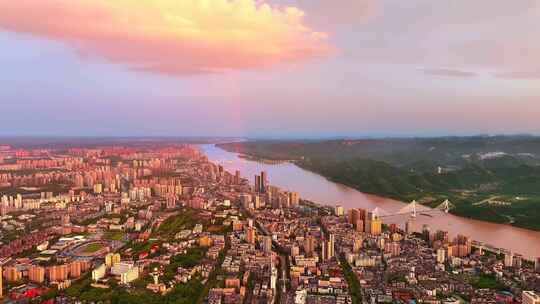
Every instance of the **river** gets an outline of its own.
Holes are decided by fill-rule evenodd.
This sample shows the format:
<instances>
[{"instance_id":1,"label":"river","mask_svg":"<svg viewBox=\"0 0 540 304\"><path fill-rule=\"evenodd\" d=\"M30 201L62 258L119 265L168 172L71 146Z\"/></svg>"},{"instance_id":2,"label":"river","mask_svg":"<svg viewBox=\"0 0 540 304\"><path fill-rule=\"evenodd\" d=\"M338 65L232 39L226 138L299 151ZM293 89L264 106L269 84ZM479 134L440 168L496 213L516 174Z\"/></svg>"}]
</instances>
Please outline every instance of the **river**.
<instances>
[{"instance_id":1,"label":"river","mask_svg":"<svg viewBox=\"0 0 540 304\"><path fill-rule=\"evenodd\" d=\"M372 210L377 207L383 210L381 214L393 214L405 206L405 203L390 199L363 193L344 185L332 182L319 175L301 168L291 163L268 164L241 158L235 153L228 152L213 145L201 145L202 150L212 162L220 164L228 171L234 173L235 170L239 170L244 178L248 178L252 184L254 175L266 170L268 175L269 183L284 189L298 192L302 198L321 204L334 206L339 204L346 208L361 208ZM425 223L434 231L438 229L448 231L451 237L461 234L468 236L475 240L500 248L504 248L523 255L526 259L532 259L540 256L540 232L513 227L509 225L498 224L464 218L441 212L433 216L419 215L414 219L414 229L420 231ZM384 222L403 225L409 216L392 216L384 218Z\"/></svg>"}]
</instances>

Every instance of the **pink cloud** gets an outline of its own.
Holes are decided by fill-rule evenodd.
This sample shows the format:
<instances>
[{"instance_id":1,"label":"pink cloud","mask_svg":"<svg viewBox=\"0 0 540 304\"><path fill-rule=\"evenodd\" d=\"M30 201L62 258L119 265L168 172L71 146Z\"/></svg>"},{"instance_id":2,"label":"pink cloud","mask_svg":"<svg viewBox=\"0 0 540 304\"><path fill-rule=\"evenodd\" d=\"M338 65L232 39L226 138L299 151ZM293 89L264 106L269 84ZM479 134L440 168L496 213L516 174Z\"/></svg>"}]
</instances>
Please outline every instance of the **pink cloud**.
<instances>
[{"instance_id":1,"label":"pink cloud","mask_svg":"<svg viewBox=\"0 0 540 304\"><path fill-rule=\"evenodd\" d=\"M98 0L20 0L16 1L0 1L0 27L10 31L35 35L65 42L82 53L102 57L113 62L124 64L134 69L175 75L216 72L234 69L257 68L329 55L335 49L326 42L326 33L316 31L304 24L304 12L294 7L272 6L264 2L253 0L186 0L182 1L166 0L118 0L114 1Z\"/></svg>"}]
</instances>

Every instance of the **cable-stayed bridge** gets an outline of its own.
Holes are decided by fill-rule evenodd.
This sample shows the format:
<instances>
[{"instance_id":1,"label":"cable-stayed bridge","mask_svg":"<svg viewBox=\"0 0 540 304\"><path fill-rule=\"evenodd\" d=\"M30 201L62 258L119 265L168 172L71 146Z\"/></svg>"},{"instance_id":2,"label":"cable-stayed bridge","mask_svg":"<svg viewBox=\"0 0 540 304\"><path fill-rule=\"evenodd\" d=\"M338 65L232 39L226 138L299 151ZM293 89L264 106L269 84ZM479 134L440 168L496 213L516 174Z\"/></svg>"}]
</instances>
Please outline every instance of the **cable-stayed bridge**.
<instances>
[{"instance_id":1,"label":"cable-stayed bridge","mask_svg":"<svg viewBox=\"0 0 540 304\"><path fill-rule=\"evenodd\" d=\"M402 208L395 212L389 212L383 209L378 207L373 210L372 214L382 218L403 215L409 215L414 218L419 214L425 214L442 213L447 213L455 207L447 198L445 201L433 208L428 207L418 203L414 200Z\"/></svg>"}]
</instances>

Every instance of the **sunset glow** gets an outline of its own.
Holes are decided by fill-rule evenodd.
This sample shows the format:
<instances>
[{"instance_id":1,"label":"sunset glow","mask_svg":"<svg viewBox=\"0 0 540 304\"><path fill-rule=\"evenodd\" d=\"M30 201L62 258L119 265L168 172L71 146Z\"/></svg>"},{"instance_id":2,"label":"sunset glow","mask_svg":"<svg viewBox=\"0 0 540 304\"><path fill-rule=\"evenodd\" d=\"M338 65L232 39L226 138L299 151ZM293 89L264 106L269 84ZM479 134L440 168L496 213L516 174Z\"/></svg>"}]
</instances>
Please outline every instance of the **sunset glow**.
<instances>
[{"instance_id":1,"label":"sunset glow","mask_svg":"<svg viewBox=\"0 0 540 304\"><path fill-rule=\"evenodd\" d=\"M85 54L102 57L114 63L123 63L134 69L173 74L203 73L231 69L259 67L327 55L333 49L325 43L326 34L312 29L302 23L305 13L297 8L289 6L275 6L250 0L175 1L171 0L143 1L121 0L114 1L96 0L24 0L20 1L0 1L0 27L20 33L27 33L64 42Z\"/></svg>"},{"instance_id":2,"label":"sunset glow","mask_svg":"<svg viewBox=\"0 0 540 304\"><path fill-rule=\"evenodd\" d=\"M28 134L77 134L84 129L90 135L123 135L136 130L143 135L226 135L280 137L434 135L500 133L540 133L538 118L540 111L540 38L540 3L535 0L512 1L474 0L436 1L352 0L212 0L0 0L0 84L0 98L5 126L0 132ZM33 119L28 109L40 114L40 120ZM30 123L21 125L21 118Z\"/></svg>"},{"instance_id":3,"label":"sunset glow","mask_svg":"<svg viewBox=\"0 0 540 304\"><path fill-rule=\"evenodd\" d=\"M0 303L225 304L495 303L540 304L540 0L0 0Z\"/></svg>"}]
</instances>

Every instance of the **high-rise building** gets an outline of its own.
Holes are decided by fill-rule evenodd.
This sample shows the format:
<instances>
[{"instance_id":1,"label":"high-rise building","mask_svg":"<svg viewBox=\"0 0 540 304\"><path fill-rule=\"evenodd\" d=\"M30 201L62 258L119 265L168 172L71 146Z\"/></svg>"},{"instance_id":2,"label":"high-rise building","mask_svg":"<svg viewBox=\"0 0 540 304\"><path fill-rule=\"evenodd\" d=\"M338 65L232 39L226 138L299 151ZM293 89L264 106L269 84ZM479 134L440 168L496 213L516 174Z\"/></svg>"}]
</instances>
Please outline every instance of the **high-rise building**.
<instances>
[{"instance_id":1,"label":"high-rise building","mask_svg":"<svg viewBox=\"0 0 540 304\"><path fill-rule=\"evenodd\" d=\"M29 268L28 272L28 276L30 281L36 283L43 283L45 278L45 268L40 266L33 265Z\"/></svg>"},{"instance_id":2,"label":"high-rise building","mask_svg":"<svg viewBox=\"0 0 540 304\"><path fill-rule=\"evenodd\" d=\"M355 237L354 241L353 242L353 251L354 253L358 253L361 249L363 245L363 239L360 237Z\"/></svg>"},{"instance_id":3,"label":"high-rise building","mask_svg":"<svg viewBox=\"0 0 540 304\"><path fill-rule=\"evenodd\" d=\"M240 171L238 170L236 170L235 173L234 183L236 184L240 184Z\"/></svg>"},{"instance_id":4,"label":"high-rise building","mask_svg":"<svg viewBox=\"0 0 540 304\"><path fill-rule=\"evenodd\" d=\"M278 271L273 262L271 264L271 271L270 284L270 288L275 292L277 287L278 275Z\"/></svg>"},{"instance_id":5,"label":"high-rise building","mask_svg":"<svg viewBox=\"0 0 540 304\"><path fill-rule=\"evenodd\" d=\"M457 256L460 257L464 257L470 255L472 252L472 242L470 238L466 236L462 235L459 235L454 239L453 244L458 246L458 252ZM449 243L447 242L448 236L447 238L448 233L445 231L440 232L438 231L435 235L434 240L436 241L440 241L443 243Z\"/></svg>"},{"instance_id":6,"label":"high-rise building","mask_svg":"<svg viewBox=\"0 0 540 304\"><path fill-rule=\"evenodd\" d=\"M434 241L439 241L443 244L445 244L449 243L449 235L448 231L438 230L437 230L434 236ZM464 244L465 240L462 239L462 236L458 236L457 240L456 238L456 243L459 244Z\"/></svg>"},{"instance_id":7,"label":"high-rise building","mask_svg":"<svg viewBox=\"0 0 540 304\"><path fill-rule=\"evenodd\" d=\"M353 208L348 210L348 217L349 223L353 225L356 229L358 231L362 231L360 232L366 231L365 227L366 217L366 211L363 209L357 208ZM362 227L358 226L362 224Z\"/></svg>"},{"instance_id":8,"label":"high-rise building","mask_svg":"<svg viewBox=\"0 0 540 304\"><path fill-rule=\"evenodd\" d=\"M523 291L522 294L522 303L525 304L540 304L540 295L533 291Z\"/></svg>"},{"instance_id":9,"label":"high-rise building","mask_svg":"<svg viewBox=\"0 0 540 304\"><path fill-rule=\"evenodd\" d=\"M255 175L255 192L262 192L260 191L262 182L261 181L261 176L257 175Z\"/></svg>"},{"instance_id":10,"label":"high-rise building","mask_svg":"<svg viewBox=\"0 0 540 304\"><path fill-rule=\"evenodd\" d=\"M48 267L46 272L50 282L62 282L68 279L69 272L69 268L67 264L62 264L64 265L57 265Z\"/></svg>"},{"instance_id":11,"label":"high-rise building","mask_svg":"<svg viewBox=\"0 0 540 304\"><path fill-rule=\"evenodd\" d=\"M11 282L17 282L21 280L22 278L22 272L16 267L14 266L4 267L4 271L3 273L6 280L6 281Z\"/></svg>"},{"instance_id":12,"label":"high-rise building","mask_svg":"<svg viewBox=\"0 0 540 304\"><path fill-rule=\"evenodd\" d=\"M446 259L446 250L443 248L439 248L437 251L437 262L441 264L444 264Z\"/></svg>"},{"instance_id":13,"label":"high-rise building","mask_svg":"<svg viewBox=\"0 0 540 304\"><path fill-rule=\"evenodd\" d=\"M431 245L431 231L430 227L426 224L424 224L422 229L422 233L423 239Z\"/></svg>"},{"instance_id":14,"label":"high-rise building","mask_svg":"<svg viewBox=\"0 0 540 304\"><path fill-rule=\"evenodd\" d=\"M321 243L321 260L324 261L328 260L328 254L327 256L328 248L327 250L328 245L327 241L323 240Z\"/></svg>"},{"instance_id":15,"label":"high-rise building","mask_svg":"<svg viewBox=\"0 0 540 304\"><path fill-rule=\"evenodd\" d=\"M300 198L298 193L296 192L289 192L289 198L290 206L293 207L298 205L300 201Z\"/></svg>"},{"instance_id":16,"label":"high-rise building","mask_svg":"<svg viewBox=\"0 0 540 304\"><path fill-rule=\"evenodd\" d=\"M309 235L304 239L304 250L307 255L311 254L315 251L316 245L316 240L313 236Z\"/></svg>"},{"instance_id":17,"label":"high-rise building","mask_svg":"<svg viewBox=\"0 0 540 304\"><path fill-rule=\"evenodd\" d=\"M382 221L380 218L376 218L371 221L371 230L370 228L371 234L376 236L381 235L382 231Z\"/></svg>"},{"instance_id":18,"label":"high-rise building","mask_svg":"<svg viewBox=\"0 0 540 304\"><path fill-rule=\"evenodd\" d=\"M79 260L79 262L81 265L81 270L82 272L86 272L86 271L90 270L91 266L91 262L88 260Z\"/></svg>"},{"instance_id":19,"label":"high-rise building","mask_svg":"<svg viewBox=\"0 0 540 304\"><path fill-rule=\"evenodd\" d=\"M242 194L240 197L240 201L243 208L246 209L250 209L251 205L251 195L247 194Z\"/></svg>"},{"instance_id":20,"label":"high-rise building","mask_svg":"<svg viewBox=\"0 0 540 304\"><path fill-rule=\"evenodd\" d=\"M364 221L364 232L370 234L371 234L371 229L372 227L371 222L371 218L366 218Z\"/></svg>"},{"instance_id":21,"label":"high-rise building","mask_svg":"<svg viewBox=\"0 0 540 304\"><path fill-rule=\"evenodd\" d=\"M399 256L401 253L401 247L399 242L388 242L390 243L385 243L384 246L385 253L388 253L393 257ZM385 240L381 238L381 242L383 240Z\"/></svg>"},{"instance_id":22,"label":"high-rise building","mask_svg":"<svg viewBox=\"0 0 540 304\"><path fill-rule=\"evenodd\" d=\"M274 197L272 193L270 191L266 191L268 192L265 195L265 200L267 204L267 207L268 205L273 206Z\"/></svg>"},{"instance_id":23,"label":"high-rise building","mask_svg":"<svg viewBox=\"0 0 540 304\"><path fill-rule=\"evenodd\" d=\"M96 194L100 194L104 191L103 190L102 184L94 184L93 188L93 192Z\"/></svg>"},{"instance_id":24,"label":"high-rise building","mask_svg":"<svg viewBox=\"0 0 540 304\"><path fill-rule=\"evenodd\" d=\"M106 265L104 264L102 264L100 265L92 271L92 279L93 281L97 281L105 277L106 273Z\"/></svg>"},{"instance_id":25,"label":"high-rise building","mask_svg":"<svg viewBox=\"0 0 540 304\"><path fill-rule=\"evenodd\" d=\"M261 197L259 195L255 195L253 198L253 207L254 209L258 209L261 208Z\"/></svg>"},{"instance_id":26,"label":"high-rise building","mask_svg":"<svg viewBox=\"0 0 540 304\"><path fill-rule=\"evenodd\" d=\"M379 249L384 250L387 243L386 244L386 239L384 238L378 238L376 241Z\"/></svg>"},{"instance_id":27,"label":"high-rise building","mask_svg":"<svg viewBox=\"0 0 540 304\"><path fill-rule=\"evenodd\" d=\"M139 274L139 268L133 264L129 263L119 262L114 265L111 270L111 274L115 276L119 276L120 278L120 282L123 284L127 284L138 278Z\"/></svg>"},{"instance_id":28,"label":"high-rise building","mask_svg":"<svg viewBox=\"0 0 540 304\"><path fill-rule=\"evenodd\" d=\"M82 272L82 265L80 261L74 261L69 264L70 272L70 277L76 279L80 277Z\"/></svg>"},{"instance_id":29,"label":"high-rise building","mask_svg":"<svg viewBox=\"0 0 540 304\"><path fill-rule=\"evenodd\" d=\"M171 194L169 195L167 195L166 202L166 208L169 209L174 209L176 206L176 196Z\"/></svg>"},{"instance_id":30,"label":"high-rise building","mask_svg":"<svg viewBox=\"0 0 540 304\"><path fill-rule=\"evenodd\" d=\"M134 267L135 267L133 263L125 262L121 262L116 264L111 268L111 274L115 276L119 276L123 273L127 272L130 269Z\"/></svg>"},{"instance_id":31,"label":"high-rise building","mask_svg":"<svg viewBox=\"0 0 540 304\"><path fill-rule=\"evenodd\" d=\"M290 199L289 195L288 195L284 193L279 193L277 197L278 203L279 201L278 206L279 204L280 208L287 208L291 207L290 203Z\"/></svg>"},{"instance_id":32,"label":"high-rise building","mask_svg":"<svg viewBox=\"0 0 540 304\"><path fill-rule=\"evenodd\" d=\"M335 256L334 252L335 248L334 234L329 234L329 241L328 239L329 245L329 258L331 258Z\"/></svg>"},{"instance_id":33,"label":"high-rise building","mask_svg":"<svg viewBox=\"0 0 540 304\"><path fill-rule=\"evenodd\" d=\"M323 262L333 258L334 256L334 245L335 247L334 240L334 236L333 234L329 234L328 239L322 242L322 249L321 247L322 258Z\"/></svg>"},{"instance_id":34,"label":"high-rise building","mask_svg":"<svg viewBox=\"0 0 540 304\"><path fill-rule=\"evenodd\" d=\"M272 250L272 237L270 236L264 236L262 239L262 247L263 251L267 252L271 252Z\"/></svg>"},{"instance_id":35,"label":"high-rise building","mask_svg":"<svg viewBox=\"0 0 540 304\"><path fill-rule=\"evenodd\" d=\"M513 263L513 267L517 269L520 269L522 265L522 256L518 254L517 253L514 257Z\"/></svg>"},{"instance_id":36,"label":"high-rise building","mask_svg":"<svg viewBox=\"0 0 540 304\"><path fill-rule=\"evenodd\" d=\"M514 265L514 256L512 252L507 252L506 254L505 252L504 263L505 267L513 267Z\"/></svg>"},{"instance_id":37,"label":"high-rise building","mask_svg":"<svg viewBox=\"0 0 540 304\"><path fill-rule=\"evenodd\" d=\"M260 188L259 192L264 193L266 192L266 189L268 185L267 173L264 171L262 171L261 173L260 180L261 178Z\"/></svg>"},{"instance_id":38,"label":"high-rise building","mask_svg":"<svg viewBox=\"0 0 540 304\"><path fill-rule=\"evenodd\" d=\"M454 257L458 256L458 245L448 245L446 249L447 251L447 257Z\"/></svg>"},{"instance_id":39,"label":"high-rise building","mask_svg":"<svg viewBox=\"0 0 540 304\"><path fill-rule=\"evenodd\" d=\"M106 267L110 268L114 266L117 263L121 262L121 258L120 254L116 253L110 253L105 256L105 263Z\"/></svg>"},{"instance_id":40,"label":"high-rise building","mask_svg":"<svg viewBox=\"0 0 540 304\"><path fill-rule=\"evenodd\" d=\"M347 211L347 220L349 224L354 225L355 223L355 210L357 209L352 208Z\"/></svg>"},{"instance_id":41,"label":"high-rise building","mask_svg":"<svg viewBox=\"0 0 540 304\"><path fill-rule=\"evenodd\" d=\"M123 284L127 284L139 278L139 268L135 266L124 272L120 274L120 282Z\"/></svg>"},{"instance_id":42,"label":"high-rise building","mask_svg":"<svg viewBox=\"0 0 540 304\"><path fill-rule=\"evenodd\" d=\"M354 225L356 231L359 232L365 232L365 228L364 221L360 219L358 219Z\"/></svg>"},{"instance_id":43,"label":"high-rise building","mask_svg":"<svg viewBox=\"0 0 540 304\"><path fill-rule=\"evenodd\" d=\"M246 233L246 241L249 243L254 244L256 241L256 229L253 227L248 227Z\"/></svg>"},{"instance_id":44,"label":"high-rise building","mask_svg":"<svg viewBox=\"0 0 540 304\"><path fill-rule=\"evenodd\" d=\"M344 210L343 206L339 205L336 205L335 208L334 213L335 211L335 215L339 217L344 215Z\"/></svg>"}]
</instances>

